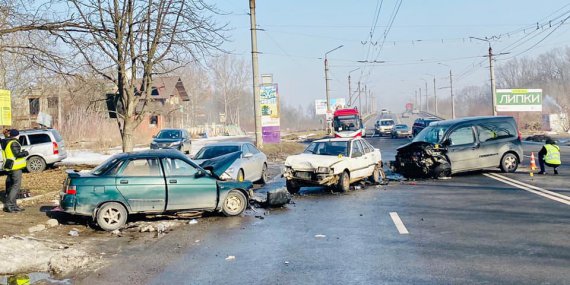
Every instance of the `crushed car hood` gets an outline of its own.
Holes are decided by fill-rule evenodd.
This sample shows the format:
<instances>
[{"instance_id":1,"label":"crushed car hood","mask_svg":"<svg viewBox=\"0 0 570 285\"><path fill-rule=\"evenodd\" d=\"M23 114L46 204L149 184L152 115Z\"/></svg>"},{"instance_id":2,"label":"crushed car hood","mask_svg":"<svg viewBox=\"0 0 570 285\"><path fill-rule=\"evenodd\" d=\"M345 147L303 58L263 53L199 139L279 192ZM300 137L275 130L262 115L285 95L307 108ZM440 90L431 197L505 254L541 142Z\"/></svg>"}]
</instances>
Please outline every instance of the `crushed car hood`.
<instances>
[{"instance_id":1,"label":"crushed car hood","mask_svg":"<svg viewBox=\"0 0 570 285\"><path fill-rule=\"evenodd\" d=\"M227 154L210 159L202 161L199 165L206 170L208 170L214 175L218 178L238 159L241 158L242 152L240 151Z\"/></svg>"},{"instance_id":2,"label":"crushed car hood","mask_svg":"<svg viewBox=\"0 0 570 285\"><path fill-rule=\"evenodd\" d=\"M284 164L293 168L294 169L315 169L318 167L330 167L337 163L346 159L346 157L333 156L325 155L320 155L302 153L304 154L289 156Z\"/></svg>"},{"instance_id":3,"label":"crushed car hood","mask_svg":"<svg viewBox=\"0 0 570 285\"><path fill-rule=\"evenodd\" d=\"M444 176L449 176L451 172L451 167L445 155L446 149L427 142L413 142L397 148L397 152L396 159L393 164L394 170L395 172L400 174L407 178L426 178L431 177L436 178Z\"/></svg>"}]
</instances>

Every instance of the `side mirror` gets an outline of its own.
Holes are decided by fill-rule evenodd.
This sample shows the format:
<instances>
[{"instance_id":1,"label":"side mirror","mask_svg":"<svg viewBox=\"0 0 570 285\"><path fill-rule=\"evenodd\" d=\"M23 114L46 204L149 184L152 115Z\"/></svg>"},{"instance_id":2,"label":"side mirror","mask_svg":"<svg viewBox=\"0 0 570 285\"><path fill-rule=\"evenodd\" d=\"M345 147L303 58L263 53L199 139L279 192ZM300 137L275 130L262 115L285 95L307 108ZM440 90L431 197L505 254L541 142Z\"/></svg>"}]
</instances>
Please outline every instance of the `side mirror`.
<instances>
[{"instance_id":1,"label":"side mirror","mask_svg":"<svg viewBox=\"0 0 570 285\"><path fill-rule=\"evenodd\" d=\"M200 178L206 176L206 175L205 171L204 171L200 169L200 170L197 171L194 176L196 177L194 178Z\"/></svg>"},{"instance_id":2,"label":"side mirror","mask_svg":"<svg viewBox=\"0 0 570 285\"><path fill-rule=\"evenodd\" d=\"M247 153L243 155L244 158L248 158L253 157L253 154L251 153Z\"/></svg>"},{"instance_id":3,"label":"side mirror","mask_svg":"<svg viewBox=\"0 0 570 285\"><path fill-rule=\"evenodd\" d=\"M451 145L451 139L448 138L446 139L442 142L442 146L446 147Z\"/></svg>"},{"instance_id":4,"label":"side mirror","mask_svg":"<svg viewBox=\"0 0 570 285\"><path fill-rule=\"evenodd\" d=\"M363 155L362 153L358 151L354 151L352 155L353 158L361 157Z\"/></svg>"}]
</instances>

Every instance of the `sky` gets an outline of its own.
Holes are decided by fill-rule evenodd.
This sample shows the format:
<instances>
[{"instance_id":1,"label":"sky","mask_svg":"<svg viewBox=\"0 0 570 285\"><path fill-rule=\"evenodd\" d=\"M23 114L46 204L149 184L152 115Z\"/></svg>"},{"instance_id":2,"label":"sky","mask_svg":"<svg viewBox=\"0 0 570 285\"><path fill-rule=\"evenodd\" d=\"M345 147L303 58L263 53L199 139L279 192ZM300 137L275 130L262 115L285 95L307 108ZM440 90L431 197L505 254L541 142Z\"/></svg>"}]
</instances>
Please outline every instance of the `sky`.
<instances>
[{"instance_id":1,"label":"sky","mask_svg":"<svg viewBox=\"0 0 570 285\"><path fill-rule=\"evenodd\" d=\"M532 0L369 0L347 1L333 0L289 1L257 0L256 14L260 74L273 74L274 81L278 84L282 103L296 106L300 104L305 106L317 99L325 99L324 55L339 46L344 46L328 54L330 98L348 98L349 91L348 78L350 72L352 91L356 90L358 81L376 96L378 109L385 108L395 111L402 111L406 102L413 102L417 91L428 83L428 96L433 96L433 80L435 76L438 98L449 97L449 70L453 73L453 87L455 95L460 96L459 91L465 86L481 86L489 82L488 46L490 41L494 54L506 53L496 57L496 66L512 58L532 57L558 47L565 47L570 44L570 19L564 23L560 22L570 16L570 2L555 0L540 1ZM238 57L251 63L251 46L249 8L249 0L217 0L214 4L226 14L218 16L219 22L228 24L230 40L222 46ZM512 88L540 88L540 86L512 86ZM476 40L470 37L487 38L491 41Z\"/></svg>"}]
</instances>

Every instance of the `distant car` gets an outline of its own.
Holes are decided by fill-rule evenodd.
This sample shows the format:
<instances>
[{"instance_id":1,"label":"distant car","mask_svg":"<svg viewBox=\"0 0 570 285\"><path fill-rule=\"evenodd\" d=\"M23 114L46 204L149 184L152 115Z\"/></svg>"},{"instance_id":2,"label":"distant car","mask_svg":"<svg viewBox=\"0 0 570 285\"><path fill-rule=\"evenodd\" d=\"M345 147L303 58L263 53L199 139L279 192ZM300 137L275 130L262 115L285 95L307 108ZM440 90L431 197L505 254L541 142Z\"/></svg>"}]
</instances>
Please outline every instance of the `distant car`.
<instances>
[{"instance_id":1,"label":"distant car","mask_svg":"<svg viewBox=\"0 0 570 285\"><path fill-rule=\"evenodd\" d=\"M388 114L391 112L389 110L384 108L385 109L381 109L381 114Z\"/></svg>"},{"instance_id":2,"label":"distant car","mask_svg":"<svg viewBox=\"0 0 570 285\"><path fill-rule=\"evenodd\" d=\"M231 179L239 181L249 180L252 181L257 181L261 183L266 183L268 179L267 175L267 158L265 154L257 149L254 145L248 142L229 142L225 143L217 143L204 146L192 159L203 167L207 168L205 162L212 159L232 153L239 152L239 156L228 168L221 177L223 179Z\"/></svg>"},{"instance_id":3,"label":"distant car","mask_svg":"<svg viewBox=\"0 0 570 285\"><path fill-rule=\"evenodd\" d=\"M402 118L409 118L410 114L409 112L403 112L401 115Z\"/></svg>"},{"instance_id":4,"label":"distant car","mask_svg":"<svg viewBox=\"0 0 570 285\"><path fill-rule=\"evenodd\" d=\"M50 166L67 158L67 153L65 148L65 144L63 139L57 130L47 128L49 129L37 129L21 130L20 132L19 141L22 146L22 149L28 151L27 163L26 167L28 172L41 172Z\"/></svg>"},{"instance_id":5,"label":"distant car","mask_svg":"<svg viewBox=\"0 0 570 285\"><path fill-rule=\"evenodd\" d=\"M150 144L150 149L176 149L183 152L183 153L188 154L191 152L191 139L189 134L186 130L182 129L162 129L157 135L153 136L153 140Z\"/></svg>"},{"instance_id":6,"label":"distant car","mask_svg":"<svg viewBox=\"0 0 570 285\"><path fill-rule=\"evenodd\" d=\"M526 138L525 137L525 141L541 142L545 142L550 137L546 135L532 135L534 136L530 136Z\"/></svg>"},{"instance_id":7,"label":"distant car","mask_svg":"<svg viewBox=\"0 0 570 285\"><path fill-rule=\"evenodd\" d=\"M379 135L390 135L395 124L395 123L393 119L382 119L378 121L377 121L375 125L376 131Z\"/></svg>"},{"instance_id":8,"label":"distant car","mask_svg":"<svg viewBox=\"0 0 570 285\"><path fill-rule=\"evenodd\" d=\"M227 161L221 159L216 165L212 165L212 175L181 153L175 150L149 150L140 152L122 153L113 156L91 171L83 172L67 171L67 175L60 198L60 207L69 214L92 217L102 230L113 231L125 225L128 215L138 213L156 214L171 213L182 211L217 211L229 216L241 215L248 206L248 192L252 187L252 182L220 181L219 176L226 171ZM235 158L227 157L230 161Z\"/></svg>"},{"instance_id":9,"label":"distant car","mask_svg":"<svg viewBox=\"0 0 570 285\"><path fill-rule=\"evenodd\" d=\"M412 114L419 114L419 110L417 109L413 109L412 112Z\"/></svg>"},{"instance_id":10,"label":"distant car","mask_svg":"<svg viewBox=\"0 0 570 285\"><path fill-rule=\"evenodd\" d=\"M432 122L441 121L441 119L434 117L428 117L424 118L419 118L415 120L413 125L412 128L412 134L414 137L418 134Z\"/></svg>"},{"instance_id":11,"label":"distant car","mask_svg":"<svg viewBox=\"0 0 570 285\"><path fill-rule=\"evenodd\" d=\"M316 185L333 187L340 192L346 192L350 190L350 184L364 179L368 179L374 183L379 183L384 177L382 159L380 150L375 148L362 138L338 138L334 139L324 139L315 141L310 144L302 154L289 156L286 160L284 176L286 180L286 187L290 193L297 193L302 186Z\"/></svg>"},{"instance_id":12,"label":"distant car","mask_svg":"<svg viewBox=\"0 0 570 285\"><path fill-rule=\"evenodd\" d=\"M396 124L392 130L391 135L392 138L406 138L411 137L412 133L410 128L407 125L403 124L398 124L397 126Z\"/></svg>"}]
</instances>

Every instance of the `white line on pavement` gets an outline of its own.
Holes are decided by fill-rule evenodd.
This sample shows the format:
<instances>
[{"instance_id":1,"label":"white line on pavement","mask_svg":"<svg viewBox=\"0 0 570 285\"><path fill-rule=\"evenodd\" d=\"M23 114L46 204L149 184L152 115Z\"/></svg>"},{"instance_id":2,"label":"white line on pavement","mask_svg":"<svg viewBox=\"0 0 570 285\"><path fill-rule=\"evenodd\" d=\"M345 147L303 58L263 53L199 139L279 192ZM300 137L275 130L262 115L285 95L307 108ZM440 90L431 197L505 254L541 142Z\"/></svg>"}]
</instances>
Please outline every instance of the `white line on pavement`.
<instances>
[{"instance_id":1,"label":"white line on pavement","mask_svg":"<svg viewBox=\"0 0 570 285\"><path fill-rule=\"evenodd\" d=\"M396 212L390 212L390 215L394 223L400 234L409 234L409 233L399 216Z\"/></svg>"},{"instance_id":2,"label":"white line on pavement","mask_svg":"<svg viewBox=\"0 0 570 285\"><path fill-rule=\"evenodd\" d=\"M570 197L563 195L538 187L521 182L498 174L492 173L484 173L484 175L488 177L518 188L527 191L544 197L570 206Z\"/></svg>"}]
</instances>

